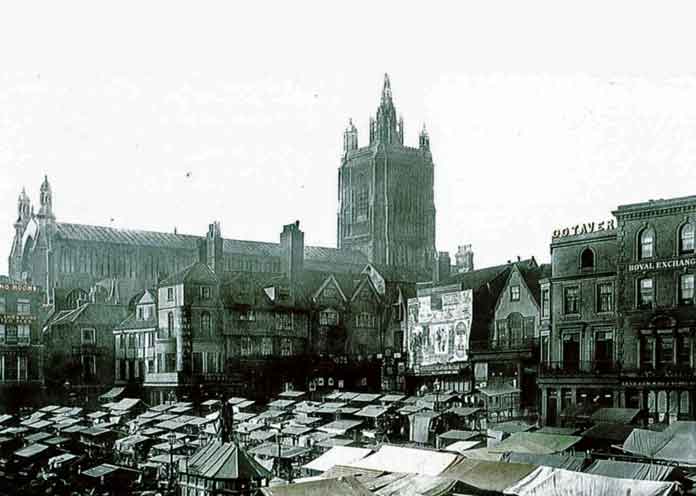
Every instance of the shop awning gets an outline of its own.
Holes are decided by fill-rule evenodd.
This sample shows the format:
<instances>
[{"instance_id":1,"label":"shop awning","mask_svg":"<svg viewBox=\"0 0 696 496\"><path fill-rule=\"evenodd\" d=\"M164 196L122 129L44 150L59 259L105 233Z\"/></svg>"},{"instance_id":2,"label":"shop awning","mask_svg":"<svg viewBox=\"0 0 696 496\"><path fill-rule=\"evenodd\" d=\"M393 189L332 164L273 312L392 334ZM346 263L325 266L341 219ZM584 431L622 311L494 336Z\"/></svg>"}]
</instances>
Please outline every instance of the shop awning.
<instances>
[{"instance_id":1,"label":"shop awning","mask_svg":"<svg viewBox=\"0 0 696 496\"><path fill-rule=\"evenodd\" d=\"M370 454L372 450L365 448L359 448L341 446L334 447L311 462L305 465L304 468L320 472L324 472L332 468L337 465L344 465L362 459Z\"/></svg>"}]
</instances>

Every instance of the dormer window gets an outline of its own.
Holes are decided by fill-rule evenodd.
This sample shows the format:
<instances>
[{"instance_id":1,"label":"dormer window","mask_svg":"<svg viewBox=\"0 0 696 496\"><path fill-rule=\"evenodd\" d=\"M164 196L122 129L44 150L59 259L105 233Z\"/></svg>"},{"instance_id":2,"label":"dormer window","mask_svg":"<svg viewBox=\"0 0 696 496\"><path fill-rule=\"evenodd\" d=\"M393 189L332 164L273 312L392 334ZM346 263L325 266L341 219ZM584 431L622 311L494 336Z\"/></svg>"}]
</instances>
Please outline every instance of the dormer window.
<instances>
[{"instance_id":1,"label":"dormer window","mask_svg":"<svg viewBox=\"0 0 696 496\"><path fill-rule=\"evenodd\" d=\"M648 227L643 230L640 235L639 240L639 259L646 259L654 257L655 234L654 229Z\"/></svg>"},{"instance_id":2,"label":"dormer window","mask_svg":"<svg viewBox=\"0 0 696 496\"><path fill-rule=\"evenodd\" d=\"M144 320L146 319L145 314L145 308L143 307L138 307L137 312L137 316L138 320Z\"/></svg>"},{"instance_id":3,"label":"dormer window","mask_svg":"<svg viewBox=\"0 0 696 496\"><path fill-rule=\"evenodd\" d=\"M679 248L680 254L694 253L695 249L695 227L693 223L687 223L681 227L680 232L680 250Z\"/></svg>"},{"instance_id":4,"label":"dormer window","mask_svg":"<svg viewBox=\"0 0 696 496\"><path fill-rule=\"evenodd\" d=\"M205 300L209 300L211 297L211 288L207 286L202 286L200 289L200 293L201 299Z\"/></svg>"},{"instance_id":5,"label":"dormer window","mask_svg":"<svg viewBox=\"0 0 696 496\"><path fill-rule=\"evenodd\" d=\"M594 256L594 252L589 248L585 248L581 255L581 269L586 270L590 270L594 268L595 264Z\"/></svg>"}]
</instances>

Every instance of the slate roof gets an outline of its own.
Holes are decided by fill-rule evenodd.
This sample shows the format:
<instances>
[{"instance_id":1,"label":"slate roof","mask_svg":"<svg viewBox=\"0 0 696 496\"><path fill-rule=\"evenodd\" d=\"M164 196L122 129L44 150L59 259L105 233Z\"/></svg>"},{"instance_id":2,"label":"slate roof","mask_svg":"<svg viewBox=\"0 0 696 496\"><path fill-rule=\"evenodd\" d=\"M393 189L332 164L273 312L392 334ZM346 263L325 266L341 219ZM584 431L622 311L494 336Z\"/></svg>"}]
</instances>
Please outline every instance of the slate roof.
<instances>
[{"instance_id":1,"label":"slate roof","mask_svg":"<svg viewBox=\"0 0 696 496\"><path fill-rule=\"evenodd\" d=\"M127 313L127 309L123 306L93 303L85 303L76 309L58 312L47 325L52 325L71 324L77 321L98 325L114 325L123 321Z\"/></svg>"},{"instance_id":2,"label":"slate roof","mask_svg":"<svg viewBox=\"0 0 696 496\"><path fill-rule=\"evenodd\" d=\"M197 252L199 241L206 238L199 236L130 229L120 229L109 227L93 225L65 223L56 223L56 235L68 240L97 242L145 247L188 250ZM367 258L361 253L354 250L341 250L333 248L316 246L305 246L304 253L306 261L325 262L331 264L366 264ZM283 253L280 243L231 239L223 239L223 253L243 255L279 257Z\"/></svg>"}]
</instances>

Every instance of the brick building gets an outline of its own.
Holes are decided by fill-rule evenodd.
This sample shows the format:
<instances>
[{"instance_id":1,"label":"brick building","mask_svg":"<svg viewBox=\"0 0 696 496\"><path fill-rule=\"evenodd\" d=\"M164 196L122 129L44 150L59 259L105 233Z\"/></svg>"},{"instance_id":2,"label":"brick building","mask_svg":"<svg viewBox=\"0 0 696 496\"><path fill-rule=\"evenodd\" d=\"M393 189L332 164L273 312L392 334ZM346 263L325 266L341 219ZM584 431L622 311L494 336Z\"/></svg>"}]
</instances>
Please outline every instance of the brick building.
<instances>
[{"instance_id":1,"label":"brick building","mask_svg":"<svg viewBox=\"0 0 696 496\"><path fill-rule=\"evenodd\" d=\"M43 348L41 332L41 306L42 296L39 288L4 277L0 277L0 410L13 411L22 406L29 406L31 401L37 398L43 386Z\"/></svg>"}]
</instances>

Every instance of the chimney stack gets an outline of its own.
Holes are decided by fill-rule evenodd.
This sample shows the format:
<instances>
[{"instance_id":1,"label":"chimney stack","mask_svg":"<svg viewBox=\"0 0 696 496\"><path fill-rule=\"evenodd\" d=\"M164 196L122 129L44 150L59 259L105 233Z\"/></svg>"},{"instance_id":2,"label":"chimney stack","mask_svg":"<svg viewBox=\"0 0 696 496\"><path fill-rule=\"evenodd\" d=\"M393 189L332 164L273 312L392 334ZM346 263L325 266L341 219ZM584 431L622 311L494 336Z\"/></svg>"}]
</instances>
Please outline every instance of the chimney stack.
<instances>
[{"instance_id":1,"label":"chimney stack","mask_svg":"<svg viewBox=\"0 0 696 496\"><path fill-rule=\"evenodd\" d=\"M205 239L201 241L199 251L199 261L205 264L215 273L221 272L223 268L223 240L222 240L220 223L216 221L209 225L209 228Z\"/></svg>"},{"instance_id":2,"label":"chimney stack","mask_svg":"<svg viewBox=\"0 0 696 496\"><path fill-rule=\"evenodd\" d=\"M451 260L449 252L438 252L438 277L440 281L446 280L450 276L451 270Z\"/></svg>"},{"instance_id":3,"label":"chimney stack","mask_svg":"<svg viewBox=\"0 0 696 496\"><path fill-rule=\"evenodd\" d=\"M283 230L280 235L281 259L281 270L288 278L292 284L296 283L299 273L303 272L304 252L304 234L300 227L300 223L298 219L295 223L284 225Z\"/></svg>"},{"instance_id":4,"label":"chimney stack","mask_svg":"<svg viewBox=\"0 0 696 496\"><path fill-rule=\"evenodd\" d=\"M456 269L458 273L470 272L474 270L474 255L471 243L466 245L459 245L458 250L455 256L456 265Z\"/></svg>"}]
</instances>

